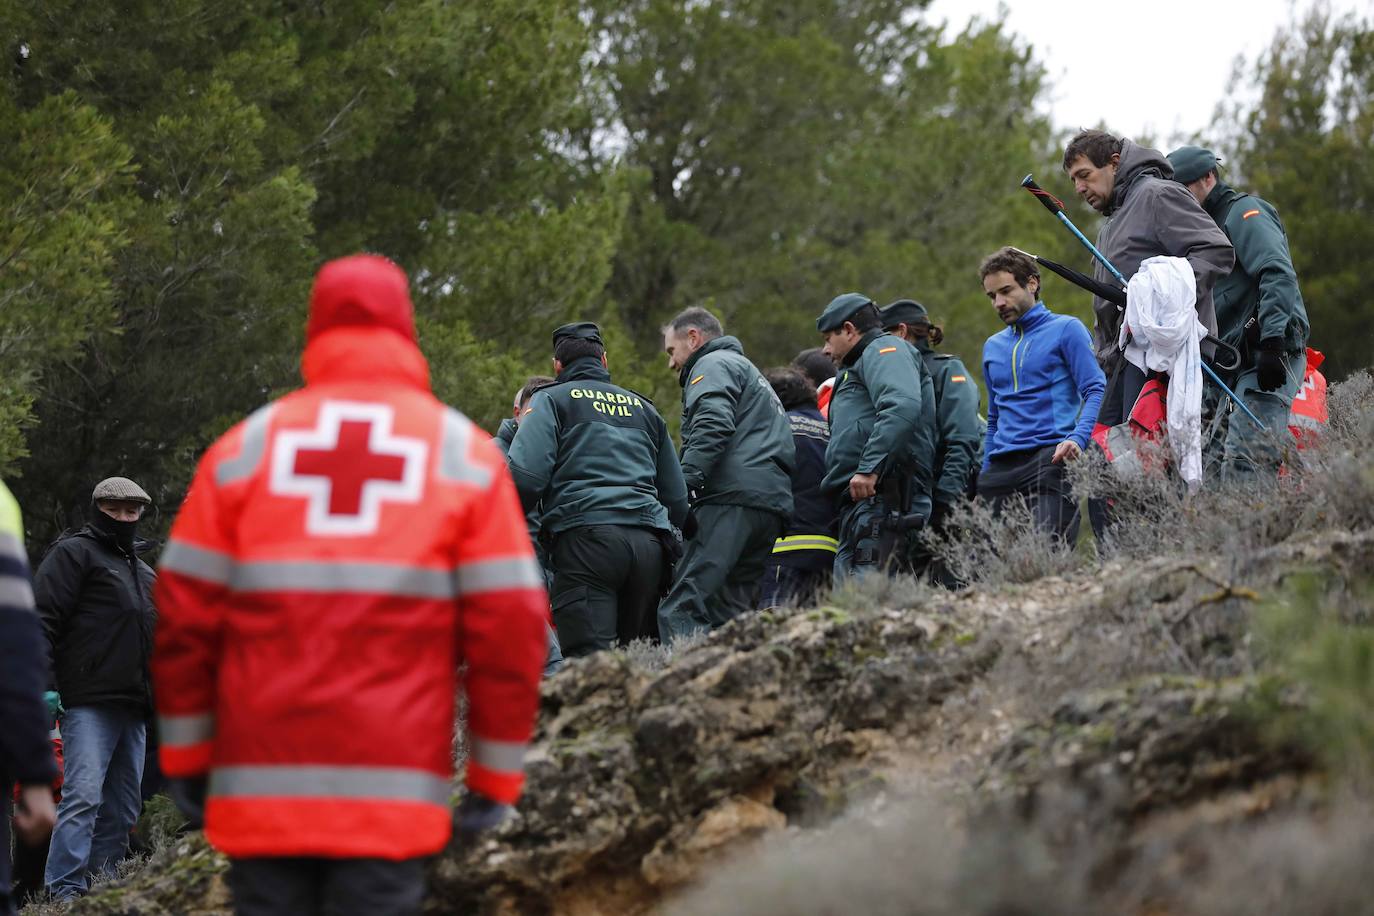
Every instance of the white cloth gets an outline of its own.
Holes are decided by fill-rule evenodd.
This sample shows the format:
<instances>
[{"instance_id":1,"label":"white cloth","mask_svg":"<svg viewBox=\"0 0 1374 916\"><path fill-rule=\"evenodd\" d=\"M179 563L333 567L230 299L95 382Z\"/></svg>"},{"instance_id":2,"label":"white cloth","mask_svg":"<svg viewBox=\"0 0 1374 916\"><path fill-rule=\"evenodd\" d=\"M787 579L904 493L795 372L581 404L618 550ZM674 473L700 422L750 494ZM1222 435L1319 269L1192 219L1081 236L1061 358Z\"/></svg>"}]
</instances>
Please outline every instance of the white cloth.
<instances>
[{"instance_id":1,"label":"white cloth","mask_svg":"<svg viewBox=\"0 0 1374 916\"><path fill-rule=\"evenodd\" d=\"M1157 255L1146 260L1128 283L1128 299L1119 341L1126 358L1139 368L1169 373L1166 426L1182 479L1194 487L1202 481L1202 375L1200 345L1208 330L1199 320L1195 309L1196 293L1194 273L1187 259Z\"/></svg>"}]
</instances>

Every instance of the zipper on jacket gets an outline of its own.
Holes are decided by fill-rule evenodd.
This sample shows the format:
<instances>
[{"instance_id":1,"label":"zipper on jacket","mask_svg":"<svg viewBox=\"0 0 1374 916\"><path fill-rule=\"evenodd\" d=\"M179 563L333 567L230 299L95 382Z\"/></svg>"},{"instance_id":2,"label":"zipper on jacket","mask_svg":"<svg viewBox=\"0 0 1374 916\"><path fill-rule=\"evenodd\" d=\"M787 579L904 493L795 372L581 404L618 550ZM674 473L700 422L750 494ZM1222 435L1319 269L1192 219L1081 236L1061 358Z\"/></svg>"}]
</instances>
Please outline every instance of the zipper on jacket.
<instances>
[{"instance_id":1,"label":"zipper on jacket","mask_svg":"<svg viewBox=\"0 0 1374 916\"><path fill-rule=\"evenodd\" d=\"M1018 322L1014 327L1018 340L1013 346L1011 364L1013 378L1013 391L1019 391L1019 383L1017 361L1017 351L1024 338L1024 334Z\"/></svg>"}]
</instances>

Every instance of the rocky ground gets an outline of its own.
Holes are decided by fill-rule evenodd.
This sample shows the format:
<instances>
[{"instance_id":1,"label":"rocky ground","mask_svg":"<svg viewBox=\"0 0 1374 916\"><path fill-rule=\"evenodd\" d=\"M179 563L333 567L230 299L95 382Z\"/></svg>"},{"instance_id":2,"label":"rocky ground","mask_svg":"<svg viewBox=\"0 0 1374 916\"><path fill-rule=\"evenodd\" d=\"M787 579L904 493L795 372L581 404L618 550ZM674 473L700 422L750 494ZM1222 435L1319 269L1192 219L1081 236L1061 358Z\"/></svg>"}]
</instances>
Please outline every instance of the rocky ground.
<instances>
[{"instance_id":1,"label":"rocky ground","mask_svg":"<svg viewBox=\"0 0 1374 916\"><path fill-rule=\"evenodd\" d=\"M1339 818L1331 781L1309 745L1266 727L1276 709L1301 709L1306 697L1276 689L1255 665L1251 623L1255 610L1314 569L1328 581L1355 583L1374 563L1374 534L1330 532L1293 539L1247 557L1173 557L1142 563L1121 561L1034 583L950 594L900 582L840 593L822 608L750 614L660 667L632 654L606 654L572 664L546 684L527 791L516 818L476 847L450 850L433 866L430 913L807 913L1220 912L1208 896L1238 863L1217 854L1219 838L1243 826L1246 839L1281 844L1297 830L1327 830L1334 850L1374 849L1367 832ZM174 842L137 874L82 901L74 914L227 913L220 861L193 836Z\"/></svg>"}]
</instances>

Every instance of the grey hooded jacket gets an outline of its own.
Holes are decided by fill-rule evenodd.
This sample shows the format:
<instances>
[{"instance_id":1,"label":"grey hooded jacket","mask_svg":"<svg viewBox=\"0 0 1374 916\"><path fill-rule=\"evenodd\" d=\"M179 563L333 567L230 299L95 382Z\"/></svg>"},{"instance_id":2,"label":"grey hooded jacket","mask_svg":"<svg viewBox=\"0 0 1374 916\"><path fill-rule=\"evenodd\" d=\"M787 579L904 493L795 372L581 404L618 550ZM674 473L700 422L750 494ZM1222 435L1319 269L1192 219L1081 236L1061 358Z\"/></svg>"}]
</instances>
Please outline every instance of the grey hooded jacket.
<instances>
[{"instance_id":1,"label":"grey hooded jacket","mask_svg":"<svg viewBox=\"0 0 1374 916\"><path fill-rule=\"evenodd\" d=\"M1161 152L1124 140L1110 204L1104 214L1108 218L1099 231L1097 246L1128 281L1148 258L1161 255L1187 258L1196 277L1196 312L1211 334L1218 332L1212 292L1217 281L1230 273L1235 261L1232 245L1219 227L1185 187L1171 180L1173 169ZM1099 364L1109 376L1123 358L1117 346L1123 311L1115 304L1094 296L1094 347ZM1095 277L1106 284L1117 282L1101 264L1095 264ZM1204 343L1203 354L1209 358L1215 348Z\"/></svg>"}]
</instances>

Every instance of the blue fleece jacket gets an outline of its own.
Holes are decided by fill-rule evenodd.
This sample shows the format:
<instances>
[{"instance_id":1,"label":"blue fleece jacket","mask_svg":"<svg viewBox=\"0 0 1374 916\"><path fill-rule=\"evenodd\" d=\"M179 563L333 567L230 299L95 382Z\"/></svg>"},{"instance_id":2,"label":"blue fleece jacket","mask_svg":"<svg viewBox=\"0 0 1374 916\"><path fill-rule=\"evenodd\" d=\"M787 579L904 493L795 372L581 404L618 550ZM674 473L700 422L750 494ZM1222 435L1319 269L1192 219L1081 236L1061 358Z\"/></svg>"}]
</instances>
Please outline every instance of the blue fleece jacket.
<instances>
[{"instance_id":1,"label":"blue fleece jacket","mask_svg":"<svg viewBox=\"0 0 1374 916\"><path fill-rule=\"evenodd\" d=\"M983 354L983 374L988 393L988 421L983 466L986 471L990 458L1000 454L1054 445L1070 439L1085 449L1095 424L1106 384L1104 373L1098 366L1088 331L1079 319L1053 313L1040 301L1019 320L986 341Z\"/></svg>"}]
</instances>

